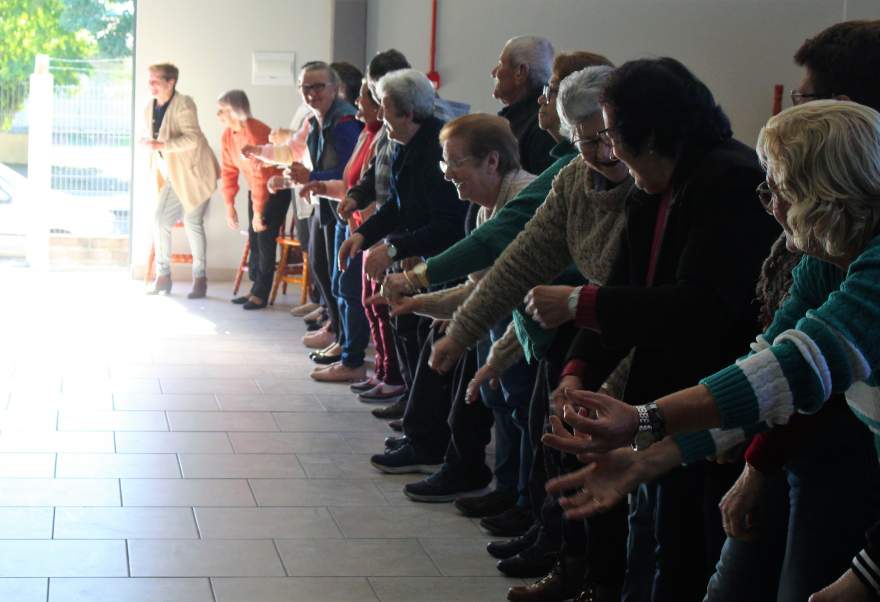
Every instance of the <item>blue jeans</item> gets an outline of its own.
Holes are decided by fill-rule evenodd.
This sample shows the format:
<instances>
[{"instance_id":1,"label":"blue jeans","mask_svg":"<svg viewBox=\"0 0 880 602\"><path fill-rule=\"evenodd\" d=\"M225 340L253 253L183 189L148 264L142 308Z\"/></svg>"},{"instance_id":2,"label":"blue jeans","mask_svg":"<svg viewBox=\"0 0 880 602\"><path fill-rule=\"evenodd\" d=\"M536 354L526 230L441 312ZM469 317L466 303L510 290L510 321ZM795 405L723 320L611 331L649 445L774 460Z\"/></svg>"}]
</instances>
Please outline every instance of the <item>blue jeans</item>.
<instances>
[{"instance_id":1,"label":"blue jeans","mask_svg":"<svg viewBox=\"0 0 880 602\"><path fill-rule=\"evenodd\" d=\"M822 429L786 467L788 496L784 488L770 487L765 495L765 524L775 519L783 524L761 530L762 538L750 543L728 539L708 588L706 600L720 602L747 599L792 602L806 600L810 595L830 584L846 571L853 556L863 547L864 533L876 520L880 506L880 471L871 433L845 408L822 415ZM777 583L766 584L765 573L767 566L780 567ZM781 504L787 507L788 517L786 526L785 513L773 510ZM742 594L747 587L753 591L752 596ZM774 545L783 540L784 546Z\"/></svg>"},{"instance_id":2,"label":"blue jeans","mask_svg":"<svg viewBox=\"0 0 880 602\"><path fill-rule=\"evenodd\" d=\"M500 376L500 389L493 389L487 385L481 386L481 396L485 405L493 411L495 430L495 464L494 471L497 489L507 491L517 491L518 495L517 505L522 508L529 508L529 478L532 461L532 451L529 438L529 407L536 376L536 366L530 366L523 357ZM510 320L498 322L490 331L490 338L493 343L502 337ZM477 346L479 366L484 365L488 353L488 345Z\"/></svg>"},{"instance_id":3,"label":"blue jeans","mask_svg":"<svg viewBox=\"0 0 880 602\"><path fill-rule=\"evenodd\" d=\"M338 303L340 318L340 341L342 348L341 362L348 367L359 367L363 365L370 334L369 326L362 303L362 254L358 253L355 257L349 259L345 271L340 271L337 260L333 262L332 281L332 292ZM339 248L351 234L347 226L337 222L335 232L335 250L334 257L338 257Z\"/></svg>"}]
</instances>

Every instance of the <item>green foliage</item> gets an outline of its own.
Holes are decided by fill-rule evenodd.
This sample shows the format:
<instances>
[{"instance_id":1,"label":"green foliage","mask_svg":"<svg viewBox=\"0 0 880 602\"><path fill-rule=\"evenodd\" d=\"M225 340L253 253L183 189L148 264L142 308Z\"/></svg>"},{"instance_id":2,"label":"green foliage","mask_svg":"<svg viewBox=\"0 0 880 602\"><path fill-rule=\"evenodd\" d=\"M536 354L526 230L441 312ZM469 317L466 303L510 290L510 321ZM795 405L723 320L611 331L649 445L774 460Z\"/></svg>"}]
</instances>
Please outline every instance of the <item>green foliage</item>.
<instances>
[{"instance_id":1,"label":"green foliage","mask_svg":"<svg viewBox=\"0 0 880 602\"><path fill-rule=\"evenodd\" d=\"M97 57L108 58L130 56L133 25L133 10L131 1L99 0L0 0L0 114L0 130L7 128L14 112L20 109L23 99L14 92L21 89L33 71L36 54L46 54L53 58L80 59ZM87 64L83 69L73 70L58 69L53 71L56 84L77 84L79 75L89 70Z\"/></svg>"}]
</instances>

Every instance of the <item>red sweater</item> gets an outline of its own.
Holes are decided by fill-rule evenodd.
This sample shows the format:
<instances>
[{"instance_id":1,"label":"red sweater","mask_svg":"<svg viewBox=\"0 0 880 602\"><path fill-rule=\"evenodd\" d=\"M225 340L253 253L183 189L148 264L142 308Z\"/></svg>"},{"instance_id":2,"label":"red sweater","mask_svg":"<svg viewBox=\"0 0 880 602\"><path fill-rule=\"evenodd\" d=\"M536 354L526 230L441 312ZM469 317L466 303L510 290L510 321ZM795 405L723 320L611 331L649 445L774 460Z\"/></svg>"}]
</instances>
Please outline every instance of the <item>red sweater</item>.
<instances>
[{"instance_id":1,"label":"red sweater","mask_svg":"<svg viewBox=\"0 0 880 602\"><path fill-rule=\"evenodd\" d=\"M377 122L367 125L361 132L351 158L345 168L343 174L343 180L347 190L355 185L367 170L374 151L373 143L378 132L382 126L382 121ZM356 211L352 216L356 227L358 227L364 222L360 211Z\"/></svg>"},{"instance_id":2,"label":"red sweater","mask_svg":"<svg viewBox=\"0 0 880 602\"><path fill-rule=\"evenodd\" d=\"M262 213L269 196L267 184L270 177L281 174L281 169L262 162L243 158L241 154L242 148L247 145L265 145L269 143L268 138L270 127L258 120L251 118L242 124L242 128L237 132L228 128L223 132L221 140L222 153L221 188L227 205L232 206L239 188L239 173L243 174L249 186L255 213Z\"/></svg>"}]
</instances>

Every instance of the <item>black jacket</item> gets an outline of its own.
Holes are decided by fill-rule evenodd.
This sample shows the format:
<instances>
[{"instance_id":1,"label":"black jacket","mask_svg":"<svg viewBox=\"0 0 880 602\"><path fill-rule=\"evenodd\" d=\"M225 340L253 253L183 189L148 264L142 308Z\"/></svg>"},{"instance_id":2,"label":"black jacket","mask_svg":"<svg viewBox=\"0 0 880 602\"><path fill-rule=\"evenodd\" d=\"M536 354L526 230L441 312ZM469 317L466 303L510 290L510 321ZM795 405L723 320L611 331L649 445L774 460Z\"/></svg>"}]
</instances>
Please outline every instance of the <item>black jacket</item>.
<instances>
[{"instance_id":1,"label":"black jacket","mask_svg":"<svg viewBox=\"0 0 880 602\"><path fill-rule=\"evenodd\" d=\"M446 249L463 236L464 218L468 204L460 201L454 186L444 178L439 166L442 150L437 137L444 122L432 117L425 121L409 143L398 147L392 170L392 199L385 203L357 230L365 239L363 248L368 248L386 236L398 249L397 259L415 256L428 257Z\"/></svg>"},{"instance_id":2,"label":"black jacket","mask_svg":"<svg viewBox=\"0 0 880 602\"><path fill-rule=\"evenodd\" d=\"M542 173L555 160L550 154L556 143L548 133L540 129L537 116L538 110L537 100L541 92L535 92L525 98L510 105L499 111L498 115L508 120L514 134L517 139L520 153L520 162L523 169L535 175Z\"/></svg>"},{"instance_id":3,"label":"black jacket","mask_svg":"<svg viewBox=\"0 0 880 602\"><path fill-rule=\"evenodd\" d=\"M624 399L632 404L646 403L671 392L697 384L699 379L725 366L749 350L749 343L760 329L754 291L761 266L780 230L775 220L764 211L754 190L764 177L754 151L736 140L728 140L681 163L673 180L673 197L652 287L645 284L660 199L635 189L626 202L626 225L621 253L606 285L599 289L596 308L600 332L582 330L571 347L570 357L586 360L588 382L599 382L632 347L636 349Z\"/></svg>"}]
</instances>

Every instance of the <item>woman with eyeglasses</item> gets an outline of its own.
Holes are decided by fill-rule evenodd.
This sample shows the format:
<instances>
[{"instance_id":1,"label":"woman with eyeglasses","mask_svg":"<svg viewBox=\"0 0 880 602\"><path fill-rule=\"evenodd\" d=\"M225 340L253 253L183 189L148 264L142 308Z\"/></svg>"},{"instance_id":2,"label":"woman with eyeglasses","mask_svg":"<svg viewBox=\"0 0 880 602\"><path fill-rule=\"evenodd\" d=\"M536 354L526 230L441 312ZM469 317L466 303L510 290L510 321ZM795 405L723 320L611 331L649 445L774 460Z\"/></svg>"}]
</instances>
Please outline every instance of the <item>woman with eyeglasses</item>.
<instances>
[{"instance_id":1,"label":"woman with eyeglasses","mask_svg":"<svg viewBox=\"0 0 880 602\"><path fill-rule=\"evenodd\" d=\"M597 463L584 472L552 485L558 491L581 487L581 492L563 501L573 515L586 515L643 480L650 479L679 464L722 451L741 440L745 432L785 423L794 412L816 412L834 392L845 392L851 411L869 427L877 440L880 409L877 374L880 363L880 213L880 112L851 102L821 100L794 107L770 119L758 138L758 154L767 171L766 185L761 187L762 202L784 228L789 246L806 254L795 270L788 300L776 313L770 326L752 345L752 354L700 381L699 385L659 398L654 405L668 437L643 452L619 449L642 430L638 409L603 396L584 396L583 404L598 413L596 419L566 415L566 420L582 435L590 435L590 443L559 433L559 447L589 451L615 450L605 454L588 454L588 459ZM869 600L868 587L877 591L877 538L872 531L868 549L855 557L852 570L842 577L836 596L814 595L815 600ZM651 436L660 434L647 423L643 432Z\"/></svg>"}]
</instances>

